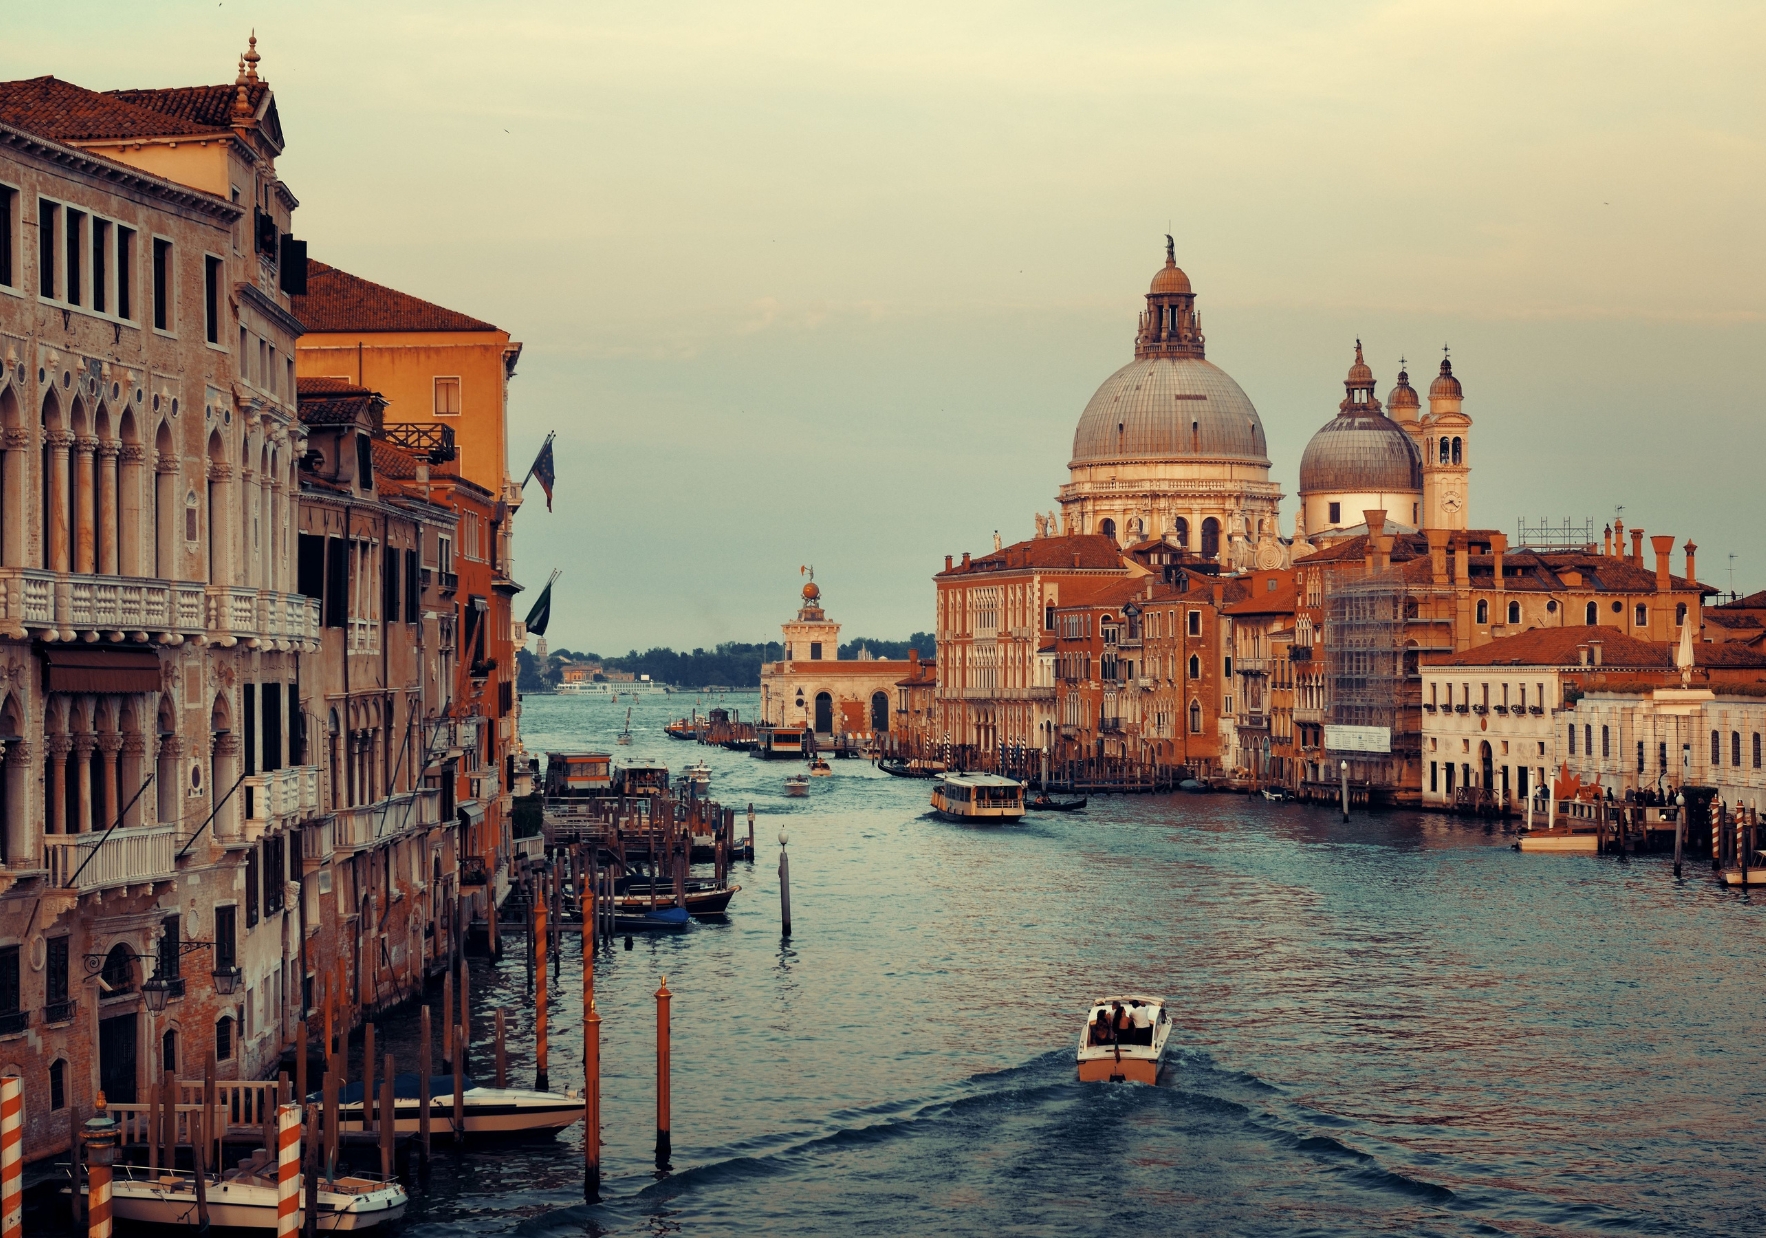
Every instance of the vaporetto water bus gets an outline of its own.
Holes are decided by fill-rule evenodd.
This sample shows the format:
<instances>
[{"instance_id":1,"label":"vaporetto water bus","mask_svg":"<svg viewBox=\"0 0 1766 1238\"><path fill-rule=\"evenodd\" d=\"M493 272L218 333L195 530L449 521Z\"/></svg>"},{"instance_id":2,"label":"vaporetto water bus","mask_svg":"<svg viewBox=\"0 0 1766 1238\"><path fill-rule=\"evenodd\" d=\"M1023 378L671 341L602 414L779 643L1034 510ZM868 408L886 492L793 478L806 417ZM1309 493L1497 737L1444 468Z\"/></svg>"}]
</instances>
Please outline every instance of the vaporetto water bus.
<instances>
[{"instance_id":1,"label":"vaporetto water bus","mask_svg":"<svg viewBox=\"0 0 1766 1238\"><path fill-rule=\"evenodd\" d=\"M932 811L941 819L957 822L984 824L1014 823L1021 820L1025 811L1023 784L1014 779L988 774L944 774L936 782L931 799Z\"/></svg>"}]
</instances>

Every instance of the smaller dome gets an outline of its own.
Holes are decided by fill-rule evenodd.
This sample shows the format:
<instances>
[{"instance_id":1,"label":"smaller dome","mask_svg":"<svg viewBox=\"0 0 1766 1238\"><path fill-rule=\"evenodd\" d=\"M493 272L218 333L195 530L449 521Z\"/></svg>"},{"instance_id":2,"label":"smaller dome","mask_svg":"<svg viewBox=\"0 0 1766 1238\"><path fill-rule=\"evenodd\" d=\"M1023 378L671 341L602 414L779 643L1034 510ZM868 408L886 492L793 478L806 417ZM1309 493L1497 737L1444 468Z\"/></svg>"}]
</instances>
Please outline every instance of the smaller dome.
<instances>
[{"instance_id":1,"label":"smaller dome","mask_svg":"<svg viewBox=\"0 0 1766 1238\"><path fill-rule=\"evenodd\" d=\"M1348 388L1372 388L1374 384L1373 370L1364 362L1361 340L1356 339L1355 361L1349 370L1345 381Z\"/></svg>"},{"instance_id":2,"label":"smaller dome","mask_svg":"<svg viewBox=\"0 0 1766 1238\"><path fill-rule=\"evenodd\" d=\"M1445 357L1441 364L1439 376L1430 384L1429 396L1432 400L1440 398L1463 399L1462 385L1452 372L1450 360Z\"/></svg>"},{"instance_id":3,"label":"smaller dome","mask_svg":"<svg viewBox=\"0 0 1766 1238\"><path fill-rule=\"evenodd\" d=\"M1421 407L1417 393L1409 384L1407 371L1401 368L1397 380L1397 384L1390 392L1385 405L1389 412L1404 408L1416 409Z\"/></svg>"},{"instance_id":4,"label":"smaller dome","mask_svg":"<svg viewBox=\"0 0 1766 1238\"><path fill-rule=\"evenodd\" d=\"M804 585L802 592L802 596L806 602L813 602L819 598L820 594L820 588L812 581Z\"/></svg>"},{"instance_id":5,"label":"smaller dome","mask_svg":"<svg viewBox=\"0 0 1766 1238\"><path fill-rule=\"evenodd\" d=\"M1300 495L1370 492L1377 493L1420 493L1422 489L1422 464L1418 450L1404 429L1377 411L1343 411L1314 435L1303 452L1300 468Z\"/></svg>"},{"instance_id":6,"label":"smaller dome","mask_svg":"<svg viewBox=\"0 0 1766 1238\"><path fill-rule=\"evenodd\" d=\"M1166 238L1167 244L1167 253L1164 267L1155 274L1150 286L1149 295L1166 294L1191 294L1193 290L1187 276L1175 263L1175 247L1173 237L1168 234Z\"/></svg>"}]
</instances>

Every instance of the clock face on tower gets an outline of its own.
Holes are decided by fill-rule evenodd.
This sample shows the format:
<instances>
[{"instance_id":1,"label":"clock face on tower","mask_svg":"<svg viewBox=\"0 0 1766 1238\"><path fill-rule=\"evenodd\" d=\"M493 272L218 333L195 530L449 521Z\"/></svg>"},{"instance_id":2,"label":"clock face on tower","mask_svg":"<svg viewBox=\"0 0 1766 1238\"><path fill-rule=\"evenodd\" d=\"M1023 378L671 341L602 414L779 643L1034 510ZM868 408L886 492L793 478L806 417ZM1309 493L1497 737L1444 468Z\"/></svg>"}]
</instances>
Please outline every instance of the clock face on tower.
<instances>
[{"instance_id":1,"label":"clock face on tower","mask_svg":"<svg viewBox=\"0 0 1766 1238\"><path fill-rule=\"evenodd\" d=\"M1441 501L1445 512L1456 513L1460 511L1464 504L1463 498L1457 491L1449 490L1444 493Z\"/></svg>"}]
</instances>

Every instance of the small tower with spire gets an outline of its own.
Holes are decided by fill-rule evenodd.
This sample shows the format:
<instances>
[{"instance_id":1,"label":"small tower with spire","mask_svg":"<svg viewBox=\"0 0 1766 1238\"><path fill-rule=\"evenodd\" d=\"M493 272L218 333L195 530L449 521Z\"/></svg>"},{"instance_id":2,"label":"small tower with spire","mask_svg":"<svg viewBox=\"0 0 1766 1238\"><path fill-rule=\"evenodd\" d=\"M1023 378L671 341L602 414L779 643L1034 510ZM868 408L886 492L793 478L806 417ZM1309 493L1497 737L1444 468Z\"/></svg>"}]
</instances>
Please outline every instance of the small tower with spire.
<instances>
[{"instance_id":1,"label":"small tower with spire","mask_svg":"<svg viewBox=\"0 0 1766 1238\"><path fill-rule=\"evenodd\" d=\"M1175 245L1173 237L1167 234L1165 266L1156 273L1147 296L1147 309L1141 317L1136 340L1135 355L1137 359L1152 357L1204 357L1204 339L1199 318L1194 309L1195 295L1187 276L1175 263Z\"/></svg>"},{"instance_id":2,"label":"small tower with spire","mask_svg":"<svg viewBox=\"0 0 1766 1238\"><path fill-rule=\"evenodd\" d=\"M1420 419L1424 482L1424 527L1455 530L1468 528L1469 486L1469 430L1472 420L1462 412L1463 387L1453 372L1449 351L1445 346L1439 372L1428 391L1429 412Z\"/></svg>"}]
</instances>

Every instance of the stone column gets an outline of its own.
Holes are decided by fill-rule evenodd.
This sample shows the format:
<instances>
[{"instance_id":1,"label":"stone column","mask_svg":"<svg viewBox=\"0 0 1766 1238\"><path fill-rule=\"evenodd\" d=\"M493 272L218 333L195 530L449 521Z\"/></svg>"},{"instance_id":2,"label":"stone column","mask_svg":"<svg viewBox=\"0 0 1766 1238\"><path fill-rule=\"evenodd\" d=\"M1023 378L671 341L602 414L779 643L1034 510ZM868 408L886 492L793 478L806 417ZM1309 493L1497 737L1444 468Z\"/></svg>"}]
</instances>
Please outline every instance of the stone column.
<instances>
[{"instance_id":1,"label":"stone column","mask_svg":"<svg viewBox=\"0 0 1766 1238\"><path fill-rule=\"evenodd\" d=\"M143 571L142 560L143 522L143 481L147 449L140 444L126 443L120 446L120 473L118 506L119 528L117 566L118 573L127 576L144 576L152 573Z\"/></svg>"},{"instance_id":2,"label":"stone column","mask_svg":"<svg viewBox=\"0 0 1766 1238\"><path fill-rule=\"evenodd\" d=\"M3 532L0 536L0 562L7 566L21 567L26 565L27 551L28 510L26 453L32 445L32 433L26 428L11 428L4 431L4 457L0 467L0 489L4 496L4 512L0 516Z\"/></svg>"},{"instance_id":3,"label":"stone column","mask_svg":"<svg viewBox=\"0 0 1766 1238\"><path fill-rule=\"evenodd\" d=\"M121 733L108 731L99 734L97 738L98 747L101 753L103 785L101 799L103 817L97 828L106 829L116 822L120 807L118 782L119 756L124 738Z\"/></svg>"},{"instance_id":4,"label":"stone column","mask_svg":"<svg viewBox=\"0 0 1766 1238\"><path fill-rule=\"evenodd\" d=\"M182 770L184 750L184 740L173 734L160 739L156 760L156 817L159 822L177 824L182 821L182 801L184 785Z\"/></svg>"},{"instance_id":5,"label":"stone column","mask_svg":"<svg viewBox=\"0 0 1766 1238\"><path fill-rule=\"evenodd\" d=\"M142 785L147 749L147 736L140 732L127 732L122 735L121 789L127 803L127 797L134 797L134 802L125 812L124 828L133 828L153 823L147 812L152 797L145 791L136 796Z\"/></svg>"},{"instance_id":6,"label":"stone column","mask_svg":"<svg viewBox=\"0 0 1766 1238\"><path fill-rule=\"evenodd\" d=\"M119 494L118 475L118 462L123 448L120 440L102 440L98 447L99 485L100 489L99 506L102 513L101 527L98 531L98 572L115 576L118 572L121 519L118 509Z\"/></svg>"},{"instance_id":7,"label":"stone column","mask_svg":"<svg viewBox=\"0 0 1766 1238\"><path fill-rule=\"evenodd\" d=\"M69 824L66 819L66 786L67 758L72 748L71 736L58 733L49 735L46 740L48 797L46 806L45 829L48 834L64 834L69 832Z\"/></svg>"},{"instance_id":8,"label":"stone column","mask_svg":"<svg viewBox=\"0 0 1766 1238\"><path fill-rule=\"evenodd\" d=\"M54 430L48 437L51 458L47 482L48 492L49 526L45 534L48 539L45 565L52 571L71 571L69 508L69 454L74 442L72 434Z\"/></svg>"},{"instance_id":9,"label":"stone column","mask_svg":"<svg viewBox=\"0 0 1766 1238\"><path fill-rule=\"evenodd\" d=\"M96 570L95 479L95 464L99 440L94 436L79 435L74 440L75 459L73 463L76 525L73 542L73 571L90 574Z\"/></svg>"},{"instance_id":10,"label":"stone column","mask_svg":"<svg viewBox=\"0 0 1766 1238\"><path fill-rule=\"evenodd\" d=\"M266 528L266 557L269 567L264 586L273 590L283 590L282 550L284 541L281 537L282 486L280 478L273 469L267 480L267 495L266 506L268 513Z\"/></svg>"},{"instance_id":11,"label":"stone column","mask_svg":"<svg viewBox=\"0 0 1766 1238\"><path fill-rule=\"evenodd\" d=\"M180 470L176 455L158 455L154 472L154 562L145 574L169 580L186 578L180 570L176 552L182 536L178 526L183 505L180 489Z\"/></svg>"},{"instance_id":12,"label":"stone column","mask_svg":"<svg viewBox=\"0 0 1766 1238\"><path fill-rule=\"evenodd\" d=\"M259 491L255 483L256 469L243 465L239 471L239 484L237 488L237 534L241 556L228 583L261 587L260 568L260 544L254 541L254 532L261 540L261 516L254 501Z\"/></svg>"},{"instance_id":13,"label":"stone column","mask_svg":"<svg viewBox=\"0 0 1766 1238\"><path fill-rule=\"evenodd\" d=\"M29 789L32 783L32 746L28 741L18 740L7 744L4 758L6 766L5 804L6 814L5 844L8 861L16 867L21 861L28 861L28 866L35 866L40 844L31 825Z\"/></svg>"},{"instance_id":14,"label":"stone column","mask_svg":"<svg viewBox=\"0 0 1766 1238\"><path fill-rule=\"evenodd\" d=\"M207 470L209 493L209 527L207 531L209 555L208 583L224 585L234 583L230 550L233 543L233 518L230 481L233 471L225 462L210 461Z\"/></svg>"},{"instance_id":15,"label":"stone column","mask_svg":"<svg viewBox=\"0 0 1766 1238\"><path fill-rule=\"evenodd\" d=\"M220 805L239 777L237 767L240 749L239 736L230 733L216 737L212 752L210 794L211 806ZM240 835L239 814L240 795L236 792L216 814L212 828L217 838L236 838Z\"/></svg>"},{"instance_id":16,"label":"stone column","mask_svg":"<svg viewBox=\"0 0 1766 1238\"><path fill-rule=\"evenodd\" d=\"M80 732L71 737L73 756L75 783L79 803L77 820L70 823L70 832L90 832L93 828L93 790L91 774L92 763L91 756L97 745L97 734L90 732Z\"/></svg>"}]
</instances>

